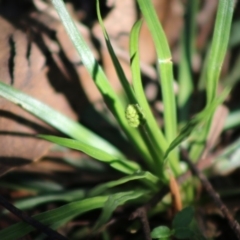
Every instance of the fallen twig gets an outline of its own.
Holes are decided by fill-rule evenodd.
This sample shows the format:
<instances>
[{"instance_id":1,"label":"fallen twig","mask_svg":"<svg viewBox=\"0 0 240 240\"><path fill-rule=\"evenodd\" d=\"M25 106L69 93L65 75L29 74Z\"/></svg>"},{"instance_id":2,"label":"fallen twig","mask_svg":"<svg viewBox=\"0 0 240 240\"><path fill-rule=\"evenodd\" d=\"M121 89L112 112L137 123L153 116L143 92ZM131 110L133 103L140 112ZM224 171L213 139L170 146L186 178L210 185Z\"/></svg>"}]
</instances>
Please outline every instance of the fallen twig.
<instances>
[{"instance_id":1,"label":"fallen twig","mask_svg":"<svg viewBox=\"0 0 240 240\"><path fill-rule=\"evenodd\" d=\"M184 159L187 163L189 166L193 174L195 174L200 180L203 186L215 203L220 209L222 211L223 215L227 220L230 227L231 227L235 234L238 239L240 239L240 227L238 223L233 217L226 206L222 201L219 195L214 189L211 184L202 172L199 171L199 170L192 162L189 158L188 154L186 150L184 150L182 151Z\"/></svg>"},{"instance_id":2,"label":"fallen twig","mask_svg":"<svg viewBox=\"0 0 240 240\"><path fill-rule=\"evenodd\" d=\"M66 240L68 239L57 232L48 227L40 222L29 216L25 213L19 209L17 208L4 198L0 195L0 205L1 205L5 208L23 221L27 223L33 227L47 235L50 239L59 240Z\"/></svg>"},{"instance_id":3,"label":"fallen twig","mask_svg":"<svg viewBox=\"0 0 240 240\"><path fill-rule=\"evenodd\" d=\"M147 209L143 206L138 208L131 214L130 219L132 220L136 218L139 218L142 224L143 228L143 230L145 237L146 240L150 240L152 239L151 236L151 232L148 219L146 210Z\"/></svg>"}]
</instances>

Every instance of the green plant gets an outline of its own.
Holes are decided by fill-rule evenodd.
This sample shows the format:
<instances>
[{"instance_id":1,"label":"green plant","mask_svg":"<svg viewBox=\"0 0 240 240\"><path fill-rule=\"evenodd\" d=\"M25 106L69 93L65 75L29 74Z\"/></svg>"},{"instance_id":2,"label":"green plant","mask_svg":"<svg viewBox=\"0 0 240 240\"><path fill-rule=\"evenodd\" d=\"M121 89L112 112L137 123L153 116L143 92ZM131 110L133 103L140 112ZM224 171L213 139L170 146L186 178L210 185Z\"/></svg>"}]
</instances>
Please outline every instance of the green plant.
<instances>
[{"instance_id":1,"label":"green plant","mask_svg":"<svg viewBox=\"0 0 240 240\"><path fill-rule=\"evenodd\" d=\"M159 226L153 229L151 233L151 237L154 239L166 239L164 240L170 239L171 235L178 239L200 239L195 237L194 235L199 234L194 232L190 225L193 219L194 215L193 209L190 207L186 207L188 208L185 208L181 211L177 213L173 220L172 225L172 229L171 229L166 226Z\"/></svg>"},{"instance_id":2,"label":"green plant","mask_svg":"<svg viewBox=\"0 0 240 240\"><path fill-rule=\"evenodd\" d=\"M207 103L204 109L193 118L189 120L190 110L184 107L187 99L192 97L193 91L191 86L187 90L184 86L180 88L178 103L179 109L177 107L173 87L174 79L172 58L165 34L158 20L152 4L150 0L137 0L138 4L151 32L156 48L164 108L164 130L160 129L154 118L144 93L141 79L138 44L139 32L143 21L139 21L133 26L130 38L130 55L133 82L132 86L126 78L112 47L110 40L103 24L99 8L99 1L97 1L97 10L99 21L101 25L108 49L120 81L127 97L128 106L123 105L119 97L113 90L103 70L94 58L92 53L80 35L66 9L62 0L52 0L54 6L57 11L68 34L81 57L82 61L103 97L106 104L131 144L135 147L136 151L145 164L144 168L137 163L129 159L113 145L78 123L71 120L37 100L3 83L0 83L0 95L20 106L44 121L70 138L65 138L56 136L40 135L38 137L65 147L79 150L94 158L107 164L125 176L120 179L102 184L92 189L84 191L81 196L69 193L68 203L58 208L38 214L34 217L54 229L58 228L77 216L92 210L102 208L102 212L94 227L95 232L108 221L117 207L126 204L136 205L145 203L161 190L162 186L168 184L170 175L175 178L182 174L180 154L176 147L190 136L194 141L188 140L188 145L191 158L196 161L200 156L207 138L211 124L213 115L218 105L222 103L230 91L232 86L227 84L219 98L216 94L220 72L227 47L234 5L234 0L220 0L217 15L212 43L203 70L201 79L205 79L203 86L207 95ZM192 210L188 208L178 214L173 221L173 231L163 226L153 231L154 237L161 238L173 235L179 238L181 234L190 234L187 227L192 219ZM18 223L0 232L0 239L17 239L32 231L32 227L24 223ZM180 80L181 85L187 84L183 79L185 77L188 85L192 84L191 77L182 73L190 71L191 66L184 63L181 67L182 74ZM185 124L182 129L178 131L177 109L181 112L182 118L178 125ZM187 58L186 53L192 46L183 45L183 58ZM199 126L204 129L200 135L196 134ZM130 183L135 180L135 186L134 191ZM190 198L185 201L189 204L194 199ZM188 37L184 34L183 42ZM186 222L181 226L183 218ZM195 37L192 33L191 38Z\"/></svg>"}]
</instances>

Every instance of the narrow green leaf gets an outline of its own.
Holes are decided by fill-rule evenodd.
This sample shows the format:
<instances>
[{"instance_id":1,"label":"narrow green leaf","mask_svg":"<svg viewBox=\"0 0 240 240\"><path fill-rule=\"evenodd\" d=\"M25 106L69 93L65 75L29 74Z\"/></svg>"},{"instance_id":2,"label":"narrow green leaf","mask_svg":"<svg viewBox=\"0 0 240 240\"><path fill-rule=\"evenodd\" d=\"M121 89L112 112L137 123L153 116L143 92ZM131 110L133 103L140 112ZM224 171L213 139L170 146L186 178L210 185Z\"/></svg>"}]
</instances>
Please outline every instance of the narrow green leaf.
<instances>
[{"instance_id":1,"label":"narrow green leaf","mask_svg":"<svg viewBox=\"0 0 240 240\"><path fill-rule=\"evenodd\" d=\"M111 86L104 72L100 66L95 59L93 54L76 27L74 22L67 11L65 6L62 0L52 0L53 5L58 13L67 32L75 47L79 54L84 65L90 74L93 79L103 98L106 104L124 131L127 136L135 146L144 158L149 158L149 154L142 140L138 135L138 132L134 129L130 128L125 117L125 109L122 104L119 98Z\"/></svg>"},{"instance_id":2,"label":"narrow green leaf","mask_svg":"<svg viewBox=\"0 0 240 240\"><path fill-rule=\"evenodd\" d=\"M180 132L180 133L177 138L173 140L166 152L164 158L165 159L167 158L169 153L192 133L195 128L200 124L207 124L210 118L219 104L221 104L229 93L230 92L230 88L225 88L224 90L219 97L220 98L217 98L201 112L199 113L184 126Z\"/></svg>"},{"instance_id":3,"label":"narrow green leaf","mask_svg":"<svg viewBox=\"0 0 240 240\"><path fill-rule=\"evenodd\" d=\"M75 217L89 211L103 207L108 198L107 196L98 197L90 198L64 205L58 208L39 214L34 216L34 218L42 223L51 227L54 229L61 226ZM32 226L22 222L20 222L11 226L0 231L0 240L9 240L18 239L22 237L30 232L34 230Z\"/></svg>"},{"instance_id":4,"label":"narrow green leaf","mask_svg":"<svg viewBox=\"0 0 240 240\"><path fill-rule=\"evenodd\" d=\"M96 147L97 145L93 147L92 145L87 144L84 142L60 137L45 135L40 135L38 136L46 140L53 142L62 146L81 151L96 159L104 162L109 164L111 166L119 171L120 171L127 174L131 174L139 170L140 166L136 163L135 162L124 159L117 156L112 155L105 151Z\"/></svg>"},{"instance_id":5,"label":"narrow green leaf","mask_svg":"<svg viewBox=\"0 0 240 240\"><path fill-rule=\"evenodd\" d=\"M138 180L147 181L150 183L151 188L155 191L159 189L159 179L154 175L149 172L138 172L133 174L122 178L117 180L105 183L95 187L96 188L91 189L89 193L88 194L89 197L98 195L102 193L106 190L126 183L130 181Z\"/></svg>"},{"instance_id":6,"label":"narrow green leaf","mask_svg":"<svg viewBox=\"0 0 240 240\"><path fill-rule=\"evenodd\" d=\"M37 196L25 198L14 202L14 206L22 210L31 209L39 205L44 204L50 202L57 202L59 201L64 202L69 202L78 200L83 199L86 195L86 190L74 190L70 191L61 191L57 193L51 194L42 194Z\"/></svg>"},{"instance_id":7,"label":"narrow green leaf","mask_svg":"<svg viewBox=\"0 0 240 240\"><path fill-rule=\"evenodd\" d=\"M25 172L24 174L18 173L14 173L14 176L10 177L6 179L2 178L0 183L0 187L17 190L22 190L30 192L37 194L42 193L51 193L63 191L64 189L63 185L51 181L45 180L36 176L36 178L31 175L31 173L29 177Z\"/></svg>"},{"instance_id":8,"label":"narrow green leaf","mask_svg":"<svg viewBox=\"0 0 240 240\"><path fill-rule=\"evenodd\" d=\"M210 51L207 53L207 57L204 63L204 67L200 79L200 83L206 83L207 105L210 105L215 99L217 95L218 82L227 48L228 44L233 13L234 8L235 0L219 0L218 3L217 16L215 22L213 38L211 45ZM205 127L197 137L196 144L192 147L189 155L192 160L195 161L199 158L205 147L205 145L211 126L212 121L212 117L211 117Z\"/></svg>"},{"instance_id":9,"label":"narrow green leaf","mask_svg":"<svg viewBox=\"0 0 240 240\"><path fill-rule=\"evenodd\" d=\"M137 99L131 85L126 77L126 76L118 59L111 44L111 42L107 32L104 26L100 11L99 0L97 0L97 14L100 26L101 26L103 34L104 34L106 44L115 69L121 84L128 99L129 106L137 105L138 103ZM137 147L140 152L142 152L144 148L146 148L145 144L143 143L147 141L142 141L140 140L140 136L138 132L137 131L134 137L136 139L133 141L138 142ZM145 159L149 161L149 154L146 155L147 150L144 150L144 159ZM140 147L139 143L140 144L142 145ZM143 140L145 140L144 137ZM125 111L126 112L127 108Z\"/></svg>"},{"instance_id":10,"label":"narrow green leaf","mask_svg":"<svg viewBox=\"0 0 240 240\"><path fill-rule=\"evenodd\" d=\"M164 108L164 124L166 140L170 143L174 139L176 138L177 134L177 124L176 107L176 103L174 94L173 81L174 80L173 73L173 69L172 58L169 46L167 40L166 36L161 25L159 21L151 0L137 0L139 6L153 38L156 49L157 54L161 80L161 86L163 98ZM178 154L175 150L175 159L170 160L173 161L175 165L178 166Z\"/></svg>"},{"instance_id":11,"label":"narrow green leaf","mask_svg":"<svg viewBox=\"0 0 240 240\"><path fill-rule=\"evenodd\" d=\"M131 31L130 40L130 45L131 67L133 81L133 85L137 100L143 111L145 115L146 121L144 128L149 136L150 140L149 139L150 143L147 143L155 163L161 173L163 170L162 164L163 162L163 155L166 150L168 145L165 138L154 117L150 108L147 100L145 94L142 84L140 69L139 45L138 43L139 39L139 35L142 21L138 21L133 27ZM146 142L148 139L146 137Z\"/></svg>"},{"instance_id":12,"label":"narrow green leaf","mask_svg":"<svg viewBox=\"0 0 240 240\"><path fill-rule=\"evenodd\" d=\"M134 93L130 84L127 79L125 74L121 66L115 53L111 44L110 39L104 26L100 11L99 0L97 0L97 12L98 20L103 32L105 40L108 50L109 53L113 63L119 79L128 98L130 104L137 104L137 101Z\"/></svg>"},{"instance_id":13,"label":"narrow green leaf","mask_svg":"<svg viewBox=\"0 0 240 240\"><path fill-rule=\"evenodd\" d=\"M229 39L232 20L233 13L234 9L235 0L219 0L216 20L215 22L213 38L209 56L207 68L207 77L206 81L207 87L207 103L209 104L215 99L216 95L218 82L223 62L225 57Z\"/></svg>"},{"instance_id":14,"label":"narrow green leaf","mask_svg":"<svg viewBox=\"0 0 240 240\"><path fill-rule=\"evenodd\" d=\"M138 4L150 31L156 48L158 64L159 69L164 108L164 126L166 142L159 134L158 138L159 144L161 143L165 153L167 147L166 145L170 144L177 136L177 129L176 102L174 94L173 81L173 68L172 59L167 39L161 25L159 21L151 0L137 0ZM169 162L172 170L176 176L180 174L181 170L179 166L179 155L177 150L174 150L169 157ZM162 158L162 153L160 153L159 157ZM156 139L153 140L156 141ZM162 167L159 168L162 169Z\"/></svg>"},{"instance_id":15,"label":"narrow green leaf","mask_svg":"<svg viewBox=\"0 0 240 240\"><path fill-rule=\"evenodd\" d=\"M195 44L197 21L195 21L199 4L199 0L190 0L192 1L187 1L186 6L186 12L184 20L185 23L181 39L180 51L181 57L179 64L179 75L178 79L179 85L178 90L179 88L178 96L179 120L180 124L186 123L189 118L192 94L193 90L192 67L192 61L193 55L195 51Z\"/></svg>"},{"instance_id":16,"label":"narrow green leaf","mask_svg":"<svg viewBox=\"0 0 240 240\"><path fill-rule=\"evenodd\" d=\"M0 81L0 96L1 96L18 105L24 109L55 128L65 134L73 138L78 140L83 141L87 144L94 146L98 146L99 148L107 150L110 153L116 156L123 157L123 154L108 142L86 128L74 121L65 116L59 112L51 108L40 101L32 97L27 95L16 89Z\"/></svg>"},{"instance_id":17,"label":"narrow green leaf","mask_svg":"<svg viewBox=\"0 0 240 240\"><path fill-rule=\"evenodd\" d=\"M163 29L155 11L153 4L150 0L137 0L138 4L145 19L147 23L149 29L153 38L154 42L156 46L156 51L158 52L158 56L162 56L161 57L162 60L171 59L171 54L167 39Z\"/></svg>"},{"instance_id":18,"label":"narrow green leaf","mask_svg":"<svg viewBox=\"0 0 240 240\"><path fill-rule=\"evenodd\" d=\"M120 206L124 204L128 201L132 200L137 199L146 194L147 193L145 189L145 191L136 190L138 191L133 191L118 193L114 195L110 195L105 203L101 214L95 225L94 229L95 231L97 230L106 223L110 218L112 214L118 206Z\"/></svg>"}]
</instances>

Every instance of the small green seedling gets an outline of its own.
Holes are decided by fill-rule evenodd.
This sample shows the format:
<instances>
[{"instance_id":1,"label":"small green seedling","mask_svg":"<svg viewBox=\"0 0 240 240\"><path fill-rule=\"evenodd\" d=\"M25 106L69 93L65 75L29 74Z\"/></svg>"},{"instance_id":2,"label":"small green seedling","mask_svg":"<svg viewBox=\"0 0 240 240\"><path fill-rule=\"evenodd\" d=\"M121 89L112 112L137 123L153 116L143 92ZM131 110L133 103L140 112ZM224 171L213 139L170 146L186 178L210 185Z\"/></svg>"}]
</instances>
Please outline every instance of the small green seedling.
<instances>
[{"instance_id":1,"label":"small green seedling","mask_svg":"<svg viewBox=\"0 0 240 240\"><path fill-rule=\"evenodd\" d=\"M183 210L176 214L172 224L172 229L171 229L166 226L159 226L153 229L151 233L152 240L153 239L170 240L173 235L176 239L206 239L195 233L195 232L191 225L192 222L194 218L194 211L192 207L187 207L183 209Z\"/></svg>"}]
</instances>

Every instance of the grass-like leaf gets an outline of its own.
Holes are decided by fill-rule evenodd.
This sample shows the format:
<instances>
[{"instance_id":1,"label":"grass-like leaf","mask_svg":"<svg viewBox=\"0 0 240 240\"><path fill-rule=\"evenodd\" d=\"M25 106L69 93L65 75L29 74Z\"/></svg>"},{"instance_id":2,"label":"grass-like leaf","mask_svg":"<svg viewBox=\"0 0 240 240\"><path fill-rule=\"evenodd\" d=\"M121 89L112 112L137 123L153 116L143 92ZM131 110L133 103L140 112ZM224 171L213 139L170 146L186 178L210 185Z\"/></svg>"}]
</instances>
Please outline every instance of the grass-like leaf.
<instances>
[{"instance_id":1,"label":"grass-like leaf","mask_svg":"<svg viewBox=\"0 0 240 240\"><path fill-rule=\"evenodd\" d=\"M155 165L158 166L159 171L164 171L162 166L163 162L163 156L168 146L167 142L153 115L146 98L142 83L140 71L139 45L138 42L141 25L143 21L138 21L133 27L131 31L130 40L130 46L131 66L134 90L139 104L143 110L145 115L146 121L145 125L143 127L146 132L150 138L148 141L148 136L145 140L150 142L147 144L154 160Z\"/></svg>"},{"instance_id":2,"label":"grass-like leaf","mask_svg":"<svg viewBox=\"0 0 240 240\"><path fill-rule=\"evenodd\" d=\"M164 109L164 120L165 126L164 124L166 138L169 143L177 136L177 126L176 107L176 103L174 94L173 83L174 77L173 79L172 59L171 54L167 40L166 36L161 25L159 21L151 0L137 0L142 13L150 31L155 45L157 54L161 80L161 85L163 97Z\"/></svg>"},{"instance_id":3,"label":"grass-like leaf","mask_svg":"<svg viewBox=\"0 0 240 240\"><path fill-rule=\"evenodd\" d=\"M109 201L109 196L100 196L98 197L88 198L86 199L67 204L55 209L34 216L34 218L46 225L50 226L51 228L56 229L69 221L75 217L80 215L86 212L106 206L106 202ZM0 231L0 240L7 240L18 239L22 237L30 232L34 230L32 226L22 222L20 222ZM131 191L118 193L111 195L111 199L116 199L117 206L113 201L112 210L110 214L114 211L116 207L125 203L128 201L136 199L146 194L148 190L138 191Z\"/></svg>"},{"instance_id":4,"label":"grass-like leaf","mask_svg":"<svg viewBox=\"0 0 240 240\"><path fill-rule=\"evenodd\" d=\"M127 174L131 174L139 170L140 166L136 163L132 161L127 160L123 158L118 157L108 153L108 152L97 147L89 144L87 144L83 141L79 141L71 139L53 136L45 135L40 135L38 136L48 141L50 141L65 147L81 151L96 159L104 162L109 164L112 167L119 171Z\"/></svg>"},{"instance_id":5,"label":"grass-like leaf","mask_svg":"<svg viewBox=\"0 0 240 240\"><path fill-rule=\"evenodd\" d=\"M105 140L89 130L83 126L65 116L59 112L48 106L36 99L23 93L20 91L0 81L0 95L10 101L18 105L24 109L50 125L61 132L73 138L92 146L97 146L102 149L103 149L116 156L123 157L123 154L112 145Z\"/></svg>"},{"instance_id":6,"label":"grass-like leaf","mask_svg":"<svg viewBox=\"0 0 240 240\"><path fill-rule=\"evenodd\" d=\"M99 0L97 0L97 14L99 23L102 29L103 34L105 39L106 45L115 69L121 84L124 90L128 100L129 105L130 104L138 104L136 97L131 85L128 80L116 55L113 48L109 37L104 25L101 15L100 11ZM141 154L143 154L144 159L148 162L151 161L149 154L145 154L149 151L145 150L142 150L147 148L143 144L143 142L147 142L145 141L140 140L140 135L136 131L133 141L137 143L139 143L135 144ZM145 140L144 137L143 140Z\"/></svg>"},{"instance_id":7,"label":"grass-like leaf","mask_svg":"<svg viewBox=\"0 0 240 240\"><path fill-rule=\"evenodd\" d=\"M85 189L74 190L66 191L62 190L55 193L50 192L48 193L40 194L37 196L27 198L19 200L14 202L14 205L21 210L25 209L30 209L39 205L55 201L55 202L59 201L64 202L62 201L69 202L79 200L88 197L88 198L95 197L101 194L105 194L107 190L129 182L138 180L144 183L148 182L148 189L152 189L153 191L157 192L159 188L159 179L155 176L148 172L139 172L128 176L121 178L117 180L101 184L88 191ZM7 211L3 212L6 213Z\"/></svg>"},{"instance_id":8,"label":"grass-like leaf","mask_svg":"<svg viewBox=\"0 0 240 240\"><path fill-rule=\"evenodd\" d=\"M70 202L82 199L86 196L86 190L79 189L81 190L60 191L56 193L40 194L37 196L26 198L19 200L14 202L14 206L22 210L31 209L39 205L44 204L50 202Z\"/></svg>"},{"instance_id":9,"label":"grass-like leaf","mask_svg":"<svg viewBox=\"0 0 240 240\"><path fill-rule=\"evenodd\" d=\"M95 196L102 193L106 190L126 183L130 181L139 180L143 182L147 182L150 184L148 185L152 190L157 191L159 188L159 179L154 175L149 172L138 172L133 174L122 178L117 180L108 182L95 187L96 188L91 189L88 194L89 197L94 196Z\"/></svg>"},{"instance_id":10,"label":"grass-like leaf","mask_svg":"<svg viewBox=\"0 0 240 240\"><path fill-rule=\"evenodd\" d=\"M176 102L174 94L174 87L173 66L171 53L169 47L166 36L161 25L159 21L151 0L137 0L139 6L153 38L157 54L158 65L160 73L161 87L163 99L164 109L164 123L165 137L169 145L177 136L177 127ZM175 175L179 175L181 172L179 165L179 155L177 150L174 150L169 158L170 165Z\"/></svg>"},{"instance_id":11,"label":"grass-like leaf","mask_svg":"<svg viewBox=\"0 0 240 240\"><path fill-rule=\"evenodd\" d=\"M216 98L217 87L223 61L225 57L229 39L232 20L234 10L235 0L220 0L218 4L217 16L215 22L213 38L208 60L206 81L207 87L207 103L209 104Z\"/></svg>"},{"instance_id":12,"label":"grass-like leaf","mask_svg":"<svg viewBox=\"0 0 240 240\"><path fill-rule=\"evenodd\" d=\"M137 104L137 101L134 93L132 87L126 77L124 72L116 55L113 48L109 37L104 25L101 15L100 11L99 0L97 0L97 12L98 20L103 32L105 40L108 50L109 53L113 63L119 79L122 85L127 97L130 104Z\"/></svg>"},{"instance_id":13,"label":"grass-like leaf","mask_svg":"<svg viewBox=\"0 0 240 240\"><path fill-rule=\"evenodd\" d=\"M58 13L67 32L75 47L79 54L84 65L88 71L101 94L106 104L124 131L127 136L135 146L140 152L144 157L149 158L149 154L146 148L136 129L130 128L125 117L125 109L120 100L118 96L114 91L101 67L97 62L93 55L93 54L76 27L75 24L67 11L65 6L62 0L52 0L53 5Z\"/></svg>"},{"instance_id":14,"label":"grass-like leaf","mask_svg":"<svg viewBox=\"0 0 240 240\"><path fill-rule=\"evenodd\" d=\"M46 225L47 225L55 229L60 226L69 221L75 217L89 211L103 207L109 196L100 196L102 197L97 197L85 199L80 201L73 202L69 204L64 205L58 208L36 215L34 218ZM34 230L34 228L26 223L20 222L0 231L0 240L9 240L18 239L22 237L30 232Z\"/></svg>"},{"instance_id":15,"label":"grass-like leaf","mask_svg":"<svg viewBox=\"0 0 240 240\"><path fill-rule=\"evenodd\" d=\"M5 180L3 176L0 183L0 188L6 188L16 190L22 190L30 192L35 194L42 193L48 193L59 192L64 190L64 188L62 185L52 181L44 180L40 177L36 176L36 178L34 177L30 174L30 176L27 176L27 174L23 174L23 175L18 172L14 174L14 178L11 174L12 177L6 179ZM15 180L18 179L18 181Z\"/></svg>"},{"instance_id":16,"label":"grass-like leaf","mask_svg":"<svg viewBox=\"0 0 240 240\"><path fill-rule=\"evenodd\" d=\"M119 193L114 195L110 195L105 203L101 214L95 225L94 229L95 231L97 230L109 220L112 214L118 206L120 206L124 204L128 201L132 200L137 199L146 194L147 194L147 191L137 190L131 192L127 192Z\"/></svg>"},{"instance_id":17,"label":"grass-like leaf","mask_svg":"<svg viewBox=\"0 0 240 240\"><path fill-rule=\"evenodd\" d=\"M228 44L229 39L233 13L235 1L233 0L219 0L218 4L217 15L214 28L214 32L210 50L207 56L202 73L201 79L205 80L206 91L207 95L207 105L210 105L215 99L217 95L217 90L219 78L222 66L226 52ZM200 134L198 135L197 144L192 147L189 155L192 160L195 161L198 159L204 149L206 140L211 126L212 118L211 116L208 123Z\"/></svg>"},{"instance_id":18,"label":"grass-like leaf","mask_svg":"<svg viewBox=\"0 0 240 240\"><path fill-rule=\"evenodd\" d=\"M191 100L193 89L192 69L191 71L192 64L192 60L195 48L195 42L197 22L195 21L199 4L198 0L193 0L186 3L186 7L185 22L180 43L181 58L179 64L179 72L178 81L179 85L178 89L179 89L178 95L179 121L181 125L185 123L189 118L190 112Z\"/></svg>"},{"instance_id":19,"label":"grass-like leaf","mask_svg":"<svg viewBox=\"0 0 240 240\"><path fill-rule=\"evenodd\" d=\"M224 101L226 97L229 93L230 92L230 88L225 88L220 97L215 99L214 101L201 112L199 113L184 126L181 131L177 138L171 143L165 154L164 160L165 159L166 159L169 153L184 140L191 134L198 124L207 124L213 113L219 104L220 104Z\"/></svg>"}]
</instances>

